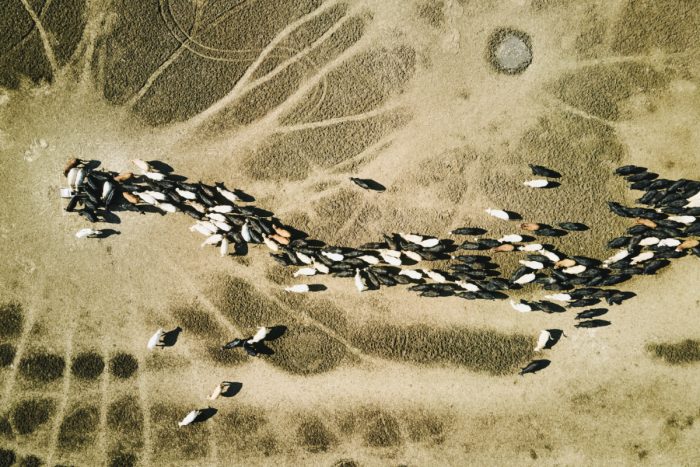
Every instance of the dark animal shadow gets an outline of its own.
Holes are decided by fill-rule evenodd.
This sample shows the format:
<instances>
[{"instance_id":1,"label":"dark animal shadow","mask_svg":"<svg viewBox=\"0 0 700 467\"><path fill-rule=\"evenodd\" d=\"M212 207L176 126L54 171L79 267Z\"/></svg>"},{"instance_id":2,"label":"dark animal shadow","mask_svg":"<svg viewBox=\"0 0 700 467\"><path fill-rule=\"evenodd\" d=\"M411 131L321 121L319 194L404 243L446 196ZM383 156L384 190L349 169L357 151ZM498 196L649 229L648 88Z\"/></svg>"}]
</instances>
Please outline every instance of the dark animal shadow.
<instances>
[{"instance_id":1,"label":"dark animal shadow","mask_svg":"<svg viewBox=\"0 0 700 467\"><path fill-rule=\"evenodd\" d=\"M542 300L544 301L540 301L533 303L537 308L546 313L562 313L566 311L566 309L564 306L554 303L550 301Z\"/></svg>"},{"instance_id":2,"label":"dark animal shadow","mask_svg":"<svg viewBox=\"0 0 700 467\"><path fill-rule=\"evenodd\" d=\"M376 181L371 179L367 179L353 178L351 177L352 182L365 189L379 192L383 192L387 189L385 186Z\"/></svg>"},{"instance_id":3,"label":"dark animal shadow","mask_svg":"<svg viewBox=\"0 0 700 467\"><path fill-rule=\"evenodd\" d=\"M591 319L593 320L581 321L573 326L580 328L595 328L608 326L612 324L610 321L599 319Z\"/></svg>"},{"instance_id":4,"label":"dark animal shadow","mask_svg":"<svg viewBox=\"0 0 700 467\"><path fill-rule=\"evenodd\" d=\"M165 332L162 337L162 347L171 347L175 345L182 330L179 326L174 329L170 331Z\"/></svg>"},{"instance_id":5,"label":"dark animal shadow","mask_svg":"<svg viewBox=\"0 0 700 467\"><path fill-rule=\"evenodd\" d=\"M554 228L549 228L547 229L548 233L547 235L541 235L540 233L540 236L551 237L562 237L568 235L568 233L566 230Z\"/></svg>"},{"instance_id":6,"label":"dark animal shadow","mask_svg":"<svg viewBox=\"0 0 700 467\"><path fill-rule=\"evenodd\" d=\"M226 390L221 392L221 396L224 397L233 397L239 393L241 391L242 387L242 383L238 382L230 382L226 381L223 383L228 383L228 386Z\"/></svg>"},{"instance_id":7,"label":"dark animal shadow","mask_svg":"<svg viewBox=\"0 0 700 467\"><path fill-rule=\"evenodd\" d=\"M235 189L231 191L243 202L253 202L255 201L255 197L246 193L243 191L239 189Z\"/></svg>"},{"instance_id":8,"label":"dark animal shadow","mask_svg":"<svg viewBox=\"0 0 700 467\"><path fill-rule=\"evenodd\" d=\"M508 215L510 220L522 220L523 218L520 214L513 211L505 211Z\"/></svg>"},{"instance_id":9,"label":"dark animal shadow","mask_svg":"<svg viewBox=\"0 0 700 467\"><path fill-rule=\"evenodd\" d=\"M158 160L152 160L146 162L157 172L163 173L168 175L174 171L174 168L168 164Z\"/></svg>"},{"instance_id":10,"label":"dark animal shadow","mask_svg":"<svg viewBox=\"0 0 700 467\"><path fill-rule=\"evenodd\" d=\"M522 239L522 242L531 242L535 240L535 237L530 235L521 235Z\"/></svg>"},{"instance_id":11,"label":"dark animal shadow","mask_svg":"<svg viewBox=\"0 0 700 467\"><path fill-rule=\"evenodd\" d=\"M208 407L204 409L200 409L200 413L198 415L193 421L192 423L200 423L205 421L213 417L218 411L217 409L210 407Z\"/></svg>"},{"instance_id":12,"label":"dark animal shadow","mask_svg":"<svg viewBox=\"0 0 700 467\"><path fill-rule=\"evenodd\" d=\"M552 189L561 186L561 183L556 181L549 181L548 185L542 188L547 189Z\"/></svg>"},{"instance_id":13,"label":"dark animal shadow","mask_svg":"<svg viewBox=\"0 0 700 467\"><path fill-rule=\"evenodd\" d=\"M253 348L258 355L273 355L275 354L274 350L269 347L263 342L258 342L253 344Z\"/></svg>"},{"instance_id":14,"label":"dark animal shadow","mask_svg":"<svg viewBox=\"0 0 700 467\"><path fill-rule=\"evenodd\" d=\"M122 232L112 229L101 229L101 233L100 234L95 236L95 238L107 238L113 235L118 235Z\"/></svg>"},{"instance_id":15,"label":"dark animal shadow","mask_svg":"<svg viewBox=\"0 0 700 467\"><path fill-rule=\"evenodd\" d=\"M321 284L309 284L309 291L312 292L319 292L327 290L327 288L325 285Z\"/></svg>"},{"instance_id":16,"label":"dark animal shadow","mask_svg":"<svg viewBox=\"0 0 700 467\"><path fill-rule=\"evenodd\" d=\"M276 325L271 327L267 335L264 340L267 341L273 341L283 336L286 332L288 328L283 325Z\"/></svg>"},{"instance_id":17,"label":"dark animal shadow","mask_svg":"<svg viewBox=\"0 0 700 467\"><path fill-rule=\"evenodd\" d=\"M588 310L578 313L576 318L577 320L582 319L587 319L596 317L601 316L607 313L609 309L605 308L593 308ZM579 315L583 314L586 313L588 317L584 318L579 318Z\"/></svg>"},{"instance_id":18,"label":"dark animal shadow","mask_svg":"<svg viewBox=\"0 0 700 467\"><path fill-rule=\"evenodd\" d=\"M551 361L547 359L540 359L538 360L534 360L527 365L526 367L521 370L520 375L523 376L528 373L535 373L548 367L551 363Z\"/></svg>"},{"instance_id":19,"label":"dark animal shadow","mask_svg":"<svg viewBox=\"0 0 700 467\"><path fill-rule=\"evenodd\" d=\"M572 224L576 229L572 231L586 231L590 229L586 224L576 222L572 222L568 224Z\"/></svg>"},{"instance_id":20,"label":"dark animal shadow","mask_svg":"<svg viewBox=\"0 0 700 467\"><path fill-rule=\"evenodd\" d=\"M550 349L555 345L558 343L561 338L562 337L566 337L566 336L563 331L564 330L556 329L550 329L546 330L550 333L550 338L547 344L545 345L544 349Z\"/></svg>"},{"instance_id":21,"label":"dark animal shadow","mask_svg":"<svg viewBox=\"0 0 700 467\"><path fill-rule=\"evenodd\" d=\"M105 223L116 224L120 224L121 220L119 216L117 216L114 212L106 210L101 210L98 212L98 216L102 218Z\"/></svg>"},{"instance_id":22,"label":"dark animal shadow","mask_svg":"<svg viewBox=\"0 0 700 467\"><path fill-rule=\"evenodd\" d=\"M248 254L249 247L247 242L241 242L239 243L235 243L234 250L234 254L238 256L244 256Z\"/></svg>"}]
</instances>

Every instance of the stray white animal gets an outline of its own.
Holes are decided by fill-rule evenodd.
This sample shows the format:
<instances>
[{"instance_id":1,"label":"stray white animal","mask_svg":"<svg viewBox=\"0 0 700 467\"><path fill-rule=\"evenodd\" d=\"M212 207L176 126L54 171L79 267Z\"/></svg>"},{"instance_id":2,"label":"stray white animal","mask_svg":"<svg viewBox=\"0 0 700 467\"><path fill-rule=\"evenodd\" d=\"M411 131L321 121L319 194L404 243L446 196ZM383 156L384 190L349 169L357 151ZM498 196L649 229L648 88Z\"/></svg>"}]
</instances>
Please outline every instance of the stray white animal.
<instances>
[{"instance_id":1,"label":"stray white animal","mask_svg":"<svg viewBox=\"0 0 700 467\"><path fill-rule=\"evenodd\" d=\"M306 267L300 269L293 273L293 277L306 276L312 276L316 274L318 270L312 267Z\"/></svg>"},{"instance_id":2,"label":"stray white animal","mask_svg":"<svg viewBox=\"0 0 700 467\"><path fill-rule=\"evenodd\" d=\"M76 232L75 236L78 238L90 238L98 236L102 234L102 231L89 228L84 228Z\"/></svg>"},{"instance_id":3,"label":"stray white animal","mask_svg":"<svg viewBox=\"0 0 700 467\"><path fill-rule=\"evenodd\" d=\"M545 295L544 298L551 300L563 302L568 302L572 300L572 298L570 294L564 293L557 293L559 294L555 294Z\"/></svg>"},{"instance_id":4,"label":"stray white animal","mask_svg":"<svg viewBox=\"0 0 700 467\"><path fill-rule=\"evenodd\" d=\"M549 186L550 182L546 180L542 179L534 179L536 180L531 180L524 182L524 185L533 188L544 188L548 186Z\"/></svg>"},{"instance_id":5,"label":"stray white animal","mask_svg":"<svg viewBox=\"0 0 700 467\"><path fill-rule=\"evenodd\" d=\"M523 313L527 312L531 312L533 311L531 306L525 303L519 302L521 303L517 303L512 300L510 300L510 305L511 303L512 308L519 312L523 312Z\"/></svg>"},{"instance_id":6,"label":"stray white animal","mask_svg":"<svg viewBox=\"0 0 700 467\"><path fill-rule=\"evenodd\" d=\"M220 256L223 257L228 256L229 242L228 238L224 237L223 237L221 241L220 250Z\"/></svg>"},{"instance_id":7,"label":"stray white animal","mask_svg":"<svg viewBox=\"0 0 700 467\"><path fill-rule=\"evenodd\" d=\"M360 269L356 269L356 273L354 277L355 286L359 292L362 292L367 289L367 287L360 273Z\"/></svg>"},{"instance_id":8,"label":"stray white animal","mask_svg":"<svg viewBox=\"0 0 700 467\"><path fill-rule=\"evenodd\" d=\"M156 347L156 346L161 345L161 339L165 331L161 328L159 328L153 335L149 340L147 344L147 349L152 350Z\"/></svg>"},{"instance_id":9,"label":"stray white animal","mask_svg":"<svg viewBox=\"0 0 700 467\"><path fill-rule=\"evenodd\" d=\"M183 418L183 420L179 422L178 423L179 427L185 426L190 424L195 421L197 417L201 414L201 410L194 410L190 412Z\"/></svg>"},{"instance_id":10,"label":"stray white animal","mask_svg":"<svg viewBox=\"0 0 700 467\"><path fill-rule=\"evenodd\" d=\"M544 264L542 262L536 261L520 260L519 263L530 269L536 270L540 270L544 268Z\"/></svg>"},{"instance_id":11,"label":"stray white animal","mask_svg":"<svg viewBox=\"0 0 700 467\"><path fill-rule=\"evenodd\" d=\"M414 280L419 280L423 277L422 276L421 272L417 270L407 269L403 269L399 272L399 276L400 275L406 276Z\"/></svg>"},{"instance_id":12,"label":"stray white animal","mask_svg":"<svg viewBox=\"0 0 700 467\"><path fill-rule=\"evenodd\" d=\"M176 207L170 203L159 203L155 205L157 207L165 212L174 213L177 211Z\"/></svg>"},{"instance_id":13,"label":"stray white animal","mask_svg":"<svg viewBox=\"0 0 700 467\"><path fill-rule=\"evenodd\" d=\"M488 208L484 211L488 214L499 219L504 220L510 220L510 217L508 213L502 210Z\"/></svg>"},{"instance_id":14,"label":"stray white animal","mask_svg":"<svg viewBox=\"0 0 700 467\"><path fill-rule=\"evenodd\" d=\"M528 244L518 247L518 250L522 251L531 252L540 251L544 248L542 244L538 244L534 243L536 244Z\"/></svg>"},{"instance_id":15,"label":"stray white animal","mask_svg":"<svg viewBox=\"0 0 700 467\"><path fill-rule=\"evenodd\" d=\"M630 264L633 265L646 261L654 257L654 253L652 252L644 252L632 258Z\"/></svg>"},{"instance_id":16,"label":"stray white animal","mask_svg":"<svg viewBox=\"0 0 700 467\"><path fill-rule=\"evenodd\" d=\"M324 274L328 274L330 271L329 267L322 263L318 263L314 261L313 263L313 267L320 273Z\"/></svg>"},{"instance_id":17,"label":"stray white animal","mask_svg":"<svg viewBox=\"0 0 700 467\"><path fill-rule=\"evenodd\" d=\"M577 265L570 267L562 270L565 274L576 275L581 273L585 271L586 270L586 266L582 265Z\"/></svg>"},{"instance_id":18,"label":"stray white animal","mask_svg":"<svg viewBox=\"0 0 700 467\"><path fill-rule=\"evenodd\" d=\"M295 252L297 258L305 264L312 264L313 260L312 258L305 254L300 252Z\"/></svg>"},{"instance_id":19,"label":"stray white animal","mask_svg":"<svg viewBox=\"0 0 700 467\"><path fill-rule=\"evenodd\" d=\"M538 352L544 349L549 342L551 338L551 334L550 332L546 330L542 330L539 335L536 347L534 349L535 352Z\"/></svg>"},{"instance_id":20,"label":"stray white animal","mask_svg":"<svg viewBox=\"0 0 700 467\"><path fill-rule=\"evenodd\" d=\"M499 242L504 243L514 243L521 242L524 238L520 235L516 234L511 234L501 237L503 238L498 239Z\"/></svg>"},{"instance_id":21,"label":"stray white animal","mask_svg":"<svg viewBox=\"0 0 700 467\"><path fill-rule=\"evenodd\" d=\"M285 291L295 293L305 293L310 291L309 286L306 284L295 284L284 289Z\"/></svg>"},{"instance_id":22,"label":"stray white animal","mask_svg":"<svg viewBox=\"0 0 700 467\"><path fill-rule=\"evenodd\" d=\"M269 333L270 329L266 327L259 327L255 334L252 338L247 341L250 343L256 343L261 341L264 340Z\"/></svg>"},{"instance_id":23,"label":"stray white animal","mask_svg":"<svg viewBox=\"0 0 700 467\"><path fill-rule=\"evenodd\" d=\"M523 285L532 282L536 279L536 275L533 273L528 273L515 280L514 283L521 285Z\"/></svg>"},{"instance_id":24,"label":"stray white animal","mask_svg":"<svg viewBox=\"0 0 700 467\"><path fill-rule=\"evenodd\" d=\"M423 272L431 279L435 282L440 283L445 283L448 279L443 275L435 271L428 269L423 269Z\"/></svg>"},{"instance_id":25,"label":"stray white animal","mask_svg":"<svg viewBox=\"0 0 700 467\"><path fill-rule=\"evenodd\" d=\"M147 162L140 159L133 159L131 162L137 167L144 172L148 172L151 171L151 166Z\"/></svg>"},{"instance_id":26,"label":"stray white animal","mask_svg":"<svg viewBox=\"0 0 700 467\"><path fill-rule=\"evenodd\" d=\"M607 259L602 264L607 265L615 263L629 256L630 252L626 249L622 249L617 253Z\"/></svg>"},{"instance_id":27,"label":"stray white animal","mask_svg":"<svg viewBox=\"0 0 700 467\"><path fill-rule=\"evenodd\" d=\"M221 241L222 241L223 237L221 234L214 234L207 238L201 245L202 248L207 245L215 245Z\"/></svg>"}]
</instances>

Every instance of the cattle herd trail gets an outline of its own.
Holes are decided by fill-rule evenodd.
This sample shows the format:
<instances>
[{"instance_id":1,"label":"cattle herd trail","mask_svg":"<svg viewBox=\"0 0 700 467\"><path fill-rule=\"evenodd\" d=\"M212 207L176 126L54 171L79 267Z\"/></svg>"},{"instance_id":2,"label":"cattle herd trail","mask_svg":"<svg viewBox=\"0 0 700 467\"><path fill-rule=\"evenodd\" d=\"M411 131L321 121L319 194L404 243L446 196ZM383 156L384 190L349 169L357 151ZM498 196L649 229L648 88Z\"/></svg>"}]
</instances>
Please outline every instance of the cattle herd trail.
<instances>
[{"instance_id":1,"label":"cattle herd trail","mask_svg":"<svg viewBox=\"0 0 700 467\"><path fill-rule=\"evenodd\" d=\"M294 0L8 0L0 16L0 318L0 466L295 465L343 466L428 465L689 465L700 463L700 406L695 389L700 383L700 292L700 8L684 0Z\"/></svg>"}]
</instances>

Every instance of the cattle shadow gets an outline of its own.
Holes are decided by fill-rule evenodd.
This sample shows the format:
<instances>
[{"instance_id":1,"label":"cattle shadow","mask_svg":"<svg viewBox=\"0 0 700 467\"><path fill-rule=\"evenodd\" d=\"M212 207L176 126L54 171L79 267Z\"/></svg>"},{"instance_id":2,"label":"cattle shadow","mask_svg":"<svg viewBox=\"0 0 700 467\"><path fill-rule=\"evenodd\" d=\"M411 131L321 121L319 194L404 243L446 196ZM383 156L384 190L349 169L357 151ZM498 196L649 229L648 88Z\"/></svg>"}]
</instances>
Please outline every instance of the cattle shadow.
<instances>
[{"instance_id":1,"label":"cattle shadow","mask_svg":"<svg viewBox=\"0 0 700 467\"><path fill-rule=\"evenodd\" d=\"M238 382L223 381L227 386L225 390L221 392L220 396L230 398L228 397L233 397L241 391L242 387L242 383Z\"/></svg>"},{"instance_id":2,"label":"cattle shadow","mask_svg":"<svg viewBox=\"0 0 700 467\"><path fill-rule=\"evenodd\" d=\"M519 374L522 376L529 373L535 374L535 373L544 369L548 367L551 363L551 361L547 359L540 359L538 360L534 360L527 365L526 367L522 368Z\"/></svg>"},{"instance_id":3,"label":"cattle shadow","mask_svg":"<svg viewBox=\"0 0 700 467\"><path fill-rule=\"evenodd\" d=\"M327 288L325 285L321 284L310 284L308 285L310 293L311 292L319 292L327 290Z\"/></svg>"},{"instance_id":4,"label":"cattle shadow","mask_svg":"<svg viewBox=\"0 0 700 467\"><path fill-rule=\"evenodd\" d=\"M95 238L107 238L114 235L120 235L121 233L122 232L112 229L100 229L100 234L96 235L95 234Z\"/></svg>"},{"instance_id":5,"label":"cattle shadow","mask_svg":"<svg viewBox=\"0 0 700 467\"><path fill-rule=\"evenodd\" d=\"M197 423L201 423L206 421L214 416L218 411L217 409L210 407L208 407L204 409L198 409L201 411L193 421L192 424Z\"/></svg>"},{"instance_id":6,"label":"cattle shadow","mask_svg":"<svg viewBox=\"0 0 700 467\"><path fill-rule=\"evenodd\" d=\"M546 329L550 334L550 338L547 343L544 347L544 349L550 349L558 343L562 337L567 337L564 332L560 329Z\"/></svg>"},{"instance_id":7,"label":"cattle shadow","mask_svg":"<svg viewBox=\"0 0 700 467\"><path fill-rule=\"evenodd\" d=\"M171 347L175 345L178 339L181 332L182 332L182 328L178 326L174 329L166 332L161 336L162 347Z\"/></svg>"},{"instance_id":8,"label":"cattle shadow","mask_svg":"<svg viewBox=\"0 0 700 467\"><path fill-rule=\"evenodd\" d=\"M372 191L383 192L386 190L386 187L380 183L374 180L370 179L364 179L352 177L351 176L350 180L357 185L364 189Z\"/></svg>"}]
</instances>

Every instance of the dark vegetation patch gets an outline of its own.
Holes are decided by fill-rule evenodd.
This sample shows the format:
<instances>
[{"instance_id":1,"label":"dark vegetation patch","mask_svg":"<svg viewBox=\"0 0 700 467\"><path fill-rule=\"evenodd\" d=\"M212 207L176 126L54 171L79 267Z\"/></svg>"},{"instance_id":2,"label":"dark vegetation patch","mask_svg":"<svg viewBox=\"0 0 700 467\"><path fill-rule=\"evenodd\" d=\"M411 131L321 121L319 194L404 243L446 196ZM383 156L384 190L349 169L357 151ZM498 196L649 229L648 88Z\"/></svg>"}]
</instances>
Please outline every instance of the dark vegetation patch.
<instances>
[{"instance_id":1,"label":"dark vegetation patch","mask_svg":"<svg viewBox=\"0 0 700 467\"><path fill-rule=\"evenodd\" d=\"M246 155L243 161L243 170L252 178L256 180L304 180L314 167L328 168L345 161L361 153L364 149L380 140L384 136L407 123L411 116L400 110L357 121L343 122L328 126L300 130L289 133L273 135L254 151Z\"/></svg>"},{"instance_id":2,"label":"dark vegetation patch","mask_svg":"<svg viewBox=\"0 0 700 467\"><path fill-rule=\"evenodd\" d=\"M332 370L340 364L348 353L344 345L329 336L315 326L309 325L296 325L290 327L282 337L270 343L270 347L274 349L275 353L268 357L268 361L280 368L292 374L305 375L319 374Z\"/></svg>"},{"instance_id":3,"label":"dark vegetation patch","mask_svg":"<svg viewBox=\"0 0 700 467\"><path fill-rule=\"evenodd\" d=\"M348 320L345 312L339 308L331 300L317 298L301 294L278 293L277 297L281 302L293 309L301 313L305 313L315 320L327 327L343 335L347 335L349 328Z\"/></svg>"},{"instance_id":4,"label":"dark vegetation patch","mask_svg":"<svg viewBox=\"0 0 700 467\"><path fill-rule=\"evenodd\" d=\"M445 20L444 7L444 0L428 0L422 2L417 5L417 11L418 17L429 25L434 28L439 28L443 26Z\"/></svg>"},{"instance_id":5,"label":"dark vegetation patch","mask_svg":"<svg viewBox=\"0 0 700 467\"><path fill-rule=\"evenodd\" d=\"M614 36L612 47L613 51L621 55L630 55L641 54L654 49L659 49L669 53L681 52L689 48L696 47L700 39L700 10L696 2L685 0L629 0L622 13L619 21L615 27Z\"/></svg>"},{"instance_id":6,"label":"dark vegetation patch","mask_svg":"<svg viewBox=\"0 0 700 467\"><path fill-rule=\"evenodd\" d=\"M23 435L32 433L49 420L55 409L55 402L50 399L27 399L16 404L12 411L11 419L15 430L18 434Z\"/></svg>"},{"instance_id":7,"label":"dark vegetation patch","mask_svg":"<svg viewBox=\"0 0 700 467\"><path fill-rule=\"evenodd\" d=\"M10 466L14 464L16 460L16 455L14 451L5 449L0 449L0 466Z\"/></svg>"},{"instance_id":8,"label":"dark vegetation patch","mask_svg":"<svg viewBox=\"0 0 700 467\"><path fill-rule=\"evenodd\" d=\"M16 353L16 347L12 344L6 343L4 344L0 344L0 367L6 367L12 364L14 360Z\"/></svg>"},{"instance_id":9,"label":"dark vegetation patch","mask_svg":"<svg viewBox=\"0 0 700 467\"><path fill-rule=\"evenodd\" d=\"M700 341L693 339L686 339L682 341L673 343L653 343L648 345L647 348L655 357L662 359L667 363L673 365L679 365L700 362Z\"/></svg>"},{"instance_id":10,"label":"dark vegetation patch","mask_svg":"<svg viewBox=\"0 0 700 467\"><path fill-rule=\"evenodd\" d=\"M2 11L0 15L0 30L3 34L0 38L0 87L15 89L19 87L21 77L26 77L35 83L51 78L51 70L43 50L40 38L31 18L20 2L3 2ZM43 8L44 1L32 5L37 12Z\"/></svg>"},{"instance_id":11,"label":"dark vegetation patch","mask_svg":"<svg viewBox=\"0 0 700 467\"><path fill-rule=\"evenodd\" d=\"M144 416L137 398L133 396L124 396L109 404L107 411L107 425L111 431L115 432L121 440L123 444L127 444L133 448L141 446L144 420Z\"/></svg>"},{"instance_id":12,"label":"dark vegetation patch","mask_svg":"<svg viewBox=\"0 0 700 467\"><path fill-rule=\"evenodd\" d=\"M409 439L414 442L424 443L430 445L439 445L443 443L445 439L445 435L446 423L444 418L425 410L417 410L406 415L405 426Z\"/></svg>"},{"instance_id":13,"label":"dark vegetation patch","mask_svg":"<svg viewBox=\"0 0 700 467\"><path fill-rule=\"evenodd\" d=\"M39 467L44 464L42 460L38 457L33 455L29 455L24 457L20 460L19 465L21 467Z\"/></svg>"},{"instance_id":14,"label":"dark vegetation patch","mask_svg":"<svg viewBox=\"0 0 700 467\"><path fill-rule=\"evenodd\" d=\"M0 435L6 438L10 439L14 439L14 434L13 429L8 416L4 415L0 417Z\"/></svg>"},{"instance_id":15,"label":"dark vegetation patch","mask_svg":"<svg viewBox=\"0 0 700 467\"><path fill-rule=\"evenodd\" d=\"M77 47L82 36L86 20L85 10L86 8L86 0L54 0L48 5L43 22L43 26L49 31L53 39L52 44L57 61L61 65L65 65L70 59Z\"/></svg>"},{"instance_id":16,"label":"dark vegetation patch","mask_svg":"<svg viewBox=\"0 0 700 467\"><path fill-rule=\"evenodd\" d=\"M337 439L330 429L316 416L310 416L301 421L297 429L297 439L304 449L312 453L325 452L332 448L337 443Z\"/></svg>"},{"instance_id":17,"label":"dark vegetation patch","mask_svg":"<svg viewBox=\"0 0 700 467\"><path fill-rule=\"evenodd\" d=\"M197 302L185 305L176 305L170 310L173 316L187 332L199 336L216 338L220 338L224 333L216 319L210 314Z\"/></svg>"},{"instance_id":18,"label":"dark vegetation patch","mask_svg":"<svg viewBox=\"0 0 700 467\"><path fill-rule=\"evenodd\" d=\"M276 284L283 285L288 285L292 283L296 280L293 276L294 271L292 268L283 266L279 264L273 264L267 268L266 273L266 278L272 282Z\"/></svg>"},{"instance_id":19,"label":"dark vegetation patch","mask_svg":"<svg viewBox=\"0 0 700 467\"><path fill-rule=\"evenodd\" d=\"M64 418L59 430L58 439L59 446L64 450L73 451L89 446L94 440L96 436L99 423L99 409L95 406L88 406L75 409L68 416Z\"/></svg>"},{"instance_id":20,"label":"dark vegetation patch","mask_svg":"<svg viewBox=\"0 0 700 467\"><path fill-rule=\"evenodd\" d=\"M607 24L604 20L592 6L587 12L585 21L582 25L582 32L576 38L574 45L575 50L578 55L583 58L591 58L601 55L605 50L604 46L605 38L607 31Z\"/></svg>"},{"instance_id":21,"label":"dark vegetation patch","mask_svg":"<svg viewBox=\"0 0 700 467\"><path fill-rule=\"evenodd\" d=\"M265 444L263 440L267 435L266 427L269 421L261 409L252 406L244 405L237 405L236 410L221 415L221 417L218 421L220 428L214 434L217 438L217 444L224 450L231 450L232 453L243 451L254 451L259 443Z\"/></svg>"},{"instance_id":22,"label":"dark vegetation patch","mask_svg":"<svg viewBox=\"0 0 700 467\"><path fill-rule=\"evenodd\" d=\"M280 30L296 18L316 8L320 3L316 0L307 0L295 2L281 9L274 0L263 0L252 3L248 2L224 3L208 10L225 7L230 12L224 14L223 20L216 20L217 15L209 13L201 26L197 39L205 47L197 47L180 55L162 74L157 82L139 103L136 110L150 124L158 125L185 120L202 111L227 94L241 77L250 63L256 59L259 53ZM182 98L183 89L187 89L187 99ZM155 69L157 65L150 65L149 70Z\"/></svg>"},{"instance_id":23,"label":"dark vegetation patch","mask_svg":"<svg viewBox=\"0 0 700 467\"><path fill-rule=\"evenodd\" d=\"M248 357L241 351L222 349L220 345L212 345L207 347L206 354L214 363L225 366L237 366L246 361Z\"/></svg>"},{"instance_id":24,"label":"dark vegetation patch","mask_svg":"<svg viewBox=\"0 0 700 467\"><path fill-rule=\"evenodd\" d=\"M250 283L242 279L230 276L221 276L212 289L214 302L224 315L239 327L254 327L260 325L275 323L283 323L287 317L285 311L259 291Z\"/></svg>"},{"instance_id":25,"label":"dark vegetation patch","mask_svg":"<svg viewBox=\"0 0 700 467\"><path fill-rule=\"evenodd\" d=\"M131 453L126 453L116 452L111 455L110 460L109 467L133 467L137 464L138 458L135 454Z\"/></svg>"},{"instance_id":26,"label":"dark vegetation patch","mask_svg":"<svg viewBox=\"0 0 700 467\"><path fill-rule=\"evenodd\" d=\"M295 123L310 122L363 113L380 107L392 97L402 93L415 71L416 53L414 49L408 46L398 46L391 49L380 48L364 51L351 58L329 73L325 82L318 85L310 94L321 93L321 86L327 86L323 100L311 113L301 108L284 119L283 123Z\"/></svg>"},{"instance_id":27,"label":"dark vegetation patch","mask_svg":"<svg viewBox=\"0 0 700 467\"><path fill-rule=\"evenodd\" d=\"M21 334L23 325L23 314L21 305L14 303L6 303L0 306L0 338L6 339L15 338Z\"/></svg>"},{"instance_id":28,"label":"dark vegetation patch","mask_svg":"<svg viewBox=\"0 0 700 467\"><path fill-rule=\"evenodd\" d=\"M312 226L312 231L314 235L331 244L338 242L342 235L342 229L355 215L359 206L363 205L362 196L357 190L343 188L315 202L313 206L315 214Z\"/></svg>"},{"instance_id":29,"label":"dark vegetation patch","mask_svg":"<svg viewBox=\"0 0 700 467\"><path fill-rule=\"evenodd\" d=\"M45 352L38 352L28 356L22 357L19 364L19 371L22 376L30 381L45 383L50 382L62 377L65 366L65 362L62 356Z\"/></svg>"},{"instance_id":30,"label":"dark vegetation patch","mask_svg":"<svg viewBox=\"0 0 700 467\"><path fill-rule=\"evenodd\" d=\"M351 459L341 459L339 460L333 464L333 467L359 467L358 463Z\"/></svg>"},{"instance_id":31,"label":"dark vegetation patch","mask_svg":"<svg viewBox=\"0 0 700 467\"><path fill-rule=\"evenodd\" d=\"M388 359L428 365L443 364L452 364L464 367L474 371L484 372L494 375L503 375L512 373L531 358L534 341L531 337L519 334L506 334L492 330L481 330L458 328L439 329L423 325L413 325L402 327L378 323L372 323L355 329L351 336L352 344L370 354Z\"/></svg>"},{"instance_id":32,"label":"dark vegetation patch","mask_svg":"<svg viewBox=\"0 0 700 467\"><path fill-rule=\"evenodd\" d=\"M121 352L114 355L109 362L110 373L117 378L124 379L131 377L138 369L138 361L133 355Z\"/></svg>"},{"instance_id":33,"label":"dark vegetation patch","mask_svg":"<svg viewBox=\"0 0 700 467\"><path fill-rule=\"evenodd\" d=\"M565 75L553 85L552 90L563 101L588 113L609 120L617 120L621 118L619 105L634 93L642 92L649 93L666 88L669 80L668 76L658 72L647 65L632 63L624 63L613 65L595 65Z\"/></svg>"},{"instance_id":34,"label":"dark vegetation patch","mask_svg":"<svg viewBox=\"0 0 700 467\"><path fill-rule=\"evenodd\" d=\"M180 462L199 459L207 456L209 443L208 438L210 434L207 423L196 423L179 428L177 424L192 408L188 406L180 406L171 404L155 403L150 410L151 428L155 453L161 459L175 459Z\"/></svg>"},{"instance_id":35,"label":"dark vegetation patch","mask_svg":"<svg viewBox=\"0 0 700 467\"><path fill-rule=\"evenodd\" d=\"M394 416L386 412L379 410L368 410L362 415L363 420L362 424L364 428L362 436L365 444L371 447L384 448L394 447L400 445L403 441L400 429L399 423Z\"/></svg>"},{"instance_id":36,"label":"dark vegetation patch","mask_svg":"<svg viewBox=\"0 0 700 467\"><path fill-rule=\"evenodd\" d=\"M105 363L101 355L95 352L84 352L77 355L73 360L71 367L73 374L80 379L90 380L95 379L101 375L104 369Z\"/></svg>"}]
</instances>

